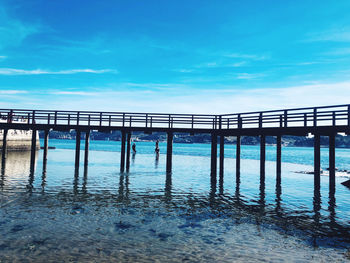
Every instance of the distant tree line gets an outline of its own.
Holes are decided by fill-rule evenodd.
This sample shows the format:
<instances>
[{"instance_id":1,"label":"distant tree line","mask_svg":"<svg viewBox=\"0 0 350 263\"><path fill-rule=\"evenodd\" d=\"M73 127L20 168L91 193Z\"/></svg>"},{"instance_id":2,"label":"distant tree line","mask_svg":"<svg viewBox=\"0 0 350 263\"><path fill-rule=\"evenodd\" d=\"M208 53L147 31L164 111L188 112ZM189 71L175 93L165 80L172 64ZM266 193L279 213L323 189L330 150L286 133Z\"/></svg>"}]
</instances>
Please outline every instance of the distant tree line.
<instances>
[{"instance_id":1,"label":"distant tree line","mask_svg":"<svg viewBox=\"0 0 350 263\"><path fill-rule=\"evenodd\" d=\"M174 143L211 143L211 134L200 134L190 135L186 133L174 133ZM302 136L282 136L282 143L287 146L306 147L313 147L313 138ZM121 131L113 131L109 133L105 133L93 131L90 134L90 140L102 140L121 141ZM166 141L166 133L155 132L151 134L145 134L141 132L133 132L133 136L134 140L145 141L156 141L154 140ZM76 132L73 130L69 132L55 131L51 131L48 138L55 139L65 139L74 140L76 137ZM350 148L350 136L337 135L335 142L337 147L346 148ZM244 145L259 145L261 139L257 136L241 136L241 143ZM276 144L276 138L272 136L266 136L266 144ZM236 144L236 137L225 137L225 143L230 144ZM328 136L321 136L321 146L328 146ZM40 138L44 138L44 132L39 133ZM85 134L83 131L81 138L85 140Z\"/></svg>"}]
</instances>

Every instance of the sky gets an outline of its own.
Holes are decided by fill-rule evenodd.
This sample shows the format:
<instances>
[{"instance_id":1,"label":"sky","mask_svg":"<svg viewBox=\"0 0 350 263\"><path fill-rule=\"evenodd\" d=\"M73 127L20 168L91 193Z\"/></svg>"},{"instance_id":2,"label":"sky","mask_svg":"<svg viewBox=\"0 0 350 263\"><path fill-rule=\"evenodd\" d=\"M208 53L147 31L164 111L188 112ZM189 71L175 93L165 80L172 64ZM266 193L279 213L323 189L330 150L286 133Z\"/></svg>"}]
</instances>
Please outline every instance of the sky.
<instances>
[{"instance_id":1,"label":"sky","mask_svg":"<svg viewBox=\"0 0 350 263\"><path fill-rule=\"evenodd\" d=\"M217 114L299 107L346 104L350 104L350 0L283 0L248 0L244 1L226 0L215 1L205 0L168 1L164 0L110 0L98 1L62 0L58 1L36 0L0 0L0 108L107 111Z\"/></svg>"}]
</instances>

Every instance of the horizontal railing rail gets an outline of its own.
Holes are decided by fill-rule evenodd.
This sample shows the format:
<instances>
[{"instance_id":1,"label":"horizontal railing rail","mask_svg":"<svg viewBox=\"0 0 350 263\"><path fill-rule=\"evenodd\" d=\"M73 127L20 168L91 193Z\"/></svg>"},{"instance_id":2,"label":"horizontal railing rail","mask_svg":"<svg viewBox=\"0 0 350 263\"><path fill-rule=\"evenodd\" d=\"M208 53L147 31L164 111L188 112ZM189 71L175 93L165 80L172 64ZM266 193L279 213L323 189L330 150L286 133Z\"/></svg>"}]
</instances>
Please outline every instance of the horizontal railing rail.
<instances>
[{"instance_id":1,"label":"horizontal railing rail","mask_svg":"<svg viewBox=\"0 0 350 263\"><path fill-rule=\"evenodd\" d=\"M195 114L177 114L155 113L104 112L84 111L67 111L45 110L11 109L0 109L0 123L21 123L30 125L35 124L40 124L54 126L58 125L126 128L132 127L137 128L169 128L196 129L231 129L254 128L277 128L300 127L337 126L350 126L350 103L344 105L340 105L300 108L241 113L217 115Z\"/></svg>"}]
</instances>

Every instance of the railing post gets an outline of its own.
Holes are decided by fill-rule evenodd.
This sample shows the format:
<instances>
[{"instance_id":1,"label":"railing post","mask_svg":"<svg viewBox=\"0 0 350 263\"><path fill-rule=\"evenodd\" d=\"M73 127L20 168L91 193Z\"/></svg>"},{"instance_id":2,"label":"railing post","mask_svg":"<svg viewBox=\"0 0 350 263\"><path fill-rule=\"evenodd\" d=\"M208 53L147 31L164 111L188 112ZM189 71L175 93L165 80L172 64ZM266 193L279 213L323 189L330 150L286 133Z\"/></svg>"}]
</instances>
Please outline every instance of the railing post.
<instances>
[{"instance_id":1,"label":"railing post","mask_svg":"<svg viewBox=\"0 0 350 263\"><path fill-rule=\"evenodd\" d=\"M123 113L122 127L124 127L125 123L125 113Z\"/></svg>"},{"instance_id":2,"label":"railing post","mask_svg":"<svg viewBox=\"0 0 350 263\"><path fill-rule=\"evenodd\" d=\"M191 127L193 130L194 126L194 115L192 115Z\"/></svg>"},{"instance_id":3,"label":"railing post","mask_svg":"<svg viewBox=\"0 0 350 263\"><path fill-rule=\"evenodd\" d=\"M280 128L284 127L283 126L283 115L280 115Z\"/></svg>"},{"instance_id":4,"label":"railing post","mask_svg":"<svg viewBox=\"0 0 350 263\"><path fill-rule=\"evenodd\" d=\"M286 109L284 112L284 127L287 128L288 126L288 112Z\"/></svg>"},{"instance_id":5,"label":"railing post","mask_svg":"<svg viewBox=\"0 0 350 263\"><path fill-rule=\"evenodd\" d=\"M35 110L33 110L32 115L32 124L35 124Z\"/></svg>"},{"instance_id":6,"label":"railing post","mask_svg":"<svg viewBox=\"0 0 350 263\"><path fill-rule=\"evenodd\" d=\"M80 113L81 112L77 112L77 118L76 125L78 126L79 125Z\"/></svg>"},{"instance_id":7,"label":"railing post","mask_svg":"<svg viewBox=\"0 0 350 263\"><path fill-rule=\"evenodd\" d=\"M30 121L31 117L29 116L31 116L29 112L28 114L28 118L27 116L28 120L28 124L30 124Z\"/></svg>"},{"instance_id":8,"label":"railing post","mask_svg":"<svg viewBox=\"0 0 350 263\"><path fill-rule=\"evenodd\" d=\"M222 128L222 116L219 116L219 130L223 129Z\"/></svg>"},{"instance_id":9,"label":"railing post","mask_svg":"<svg viewBox=\"0 0 350 263\"><path fill-rule=\"evenodd\" d=\"M147 129L148 125L148 115L146 112L145 122L145 126Z\"/></svg>"},{"instance_id":10,"label":"railing post","mask_svg":"<svg viewBox=\"0 0 350 263\"><path fill-rule=\"evenodd\" d=\"M71 117L70 116L72 115L68 114L68 125L70 125L70 119Z\"/></svg>"},{"instance_id":11,"label":"railing post","mask_svg":"<svg viewBox=\"0 0 350 263\"><path fill-rule=\"evenodd\" d=\"M228 117L227 120L227 129L229 129L230 125L229 123L230 119Z\"/></svg>"},{"instance_id":12,"label":"railing post","mask_svg":"<svg viewBox=\"0 0 350 263\"><path fill-rule=\"evenodd\" d=\"M335 111L333 111L332 116L332 125L335 126L336 126L336 115Z\"/></svg>"},{"instance_id":13,"label":"railing post","mask_svg":"<svg viewBox=\"0 0 350 263\"><path fill-rule=\"evenodd\" d=\"M313 113L313 126L316 127L317 125L317 108L314 108Z\"/></svg>"},{"instance_id":14,"label":"railing post","mask_svg":"<svg viewBox=\"0 0 350 263\"><path fill-rule=\"evenodd\" d=\"M109 123L108 123L110 128L111 124L112 120L111 121L112 116L110 114L109 117Z\"/></svg>"},{"instance_id":15,"label":"railing post","mask_svg":"<svg viewBox=\"0 0 350 263\"><path fill-rule=\"evenodd\" d=\"M171 128L171 115L169 113L169 121L168 119L169 122L168 127Z\"/></svg>"},{"instance_id":16,"label":"railing post","mask_svg":"<svg viewBox=\"0 0 350 263\"><path fill-rule=\"evenodd\" d=\"M243 126L242 123L243 125L241 116L239 113L238 118L238 127L240 130Z\"/></svg>"},{"instance_id":17,"label":"railing post","mask_svg":"<svg viewBox=\"0 0 350 263\"><path fill-rule=\"evenodd\" d=\"M262 112L260 112L259 117L259 128L262 128L262 119L263 115L262 117Z\"/></svg>"},{"instance_id":18,"label":"railing post","mask_svg":"<svg viewBox=\"0 0 350 263\"><path fill-rule=\"evenodd\" d=\"M91 120L91 115L89 113L88 118L88 126L90 126Z\"/></svg>"},{"instance_id":19,"label":"railing post","mask_svg":"<svg viewBox=\"0 0 350 263\"><path fill-rule=\"evenodd\" d=\"M304 127L307 127L307 113L304 113Z\"/></svg>"},{"instance_id":20,"label":"railing post","mask_svg":"<svg viewBox=\"0 0 350 263\"><path fill-rule=\"evenodd\" d=\"M55 125L57 125L57 111L55 111L54 124Z\"/></svg>"},{"instance_id":21,"label":"railing post","mask_svg":"<svg viewBox=\"0 0 350 263\"><path fill-rule=\"evenodd\" d=\"M102 117L103 113L101 111L100 116L100 126L102 126Z\"/></svg>"},{"instance_id":22,"label":"railing post","mask_svg":"<svg viewBox=\"0 0 350 263\"><path fill-rule=\"evenodd\" d=\"M47 124L50 125L50 118L51 114L49 112L48 115L48 120Z\"/></svg>"},{"instance_id":23,"label":"railing post","mask_svg":"<svg viewBox=\"0 0 350 263\"><path fill-rule=\"evenodd\" d=\"M133 126L132 125L132 116L130 116L129 121L129 127Z\"/></svg>"},{"instance_id":24,"label":"railing post","mask_svg":"<svg viewBox=\"0 0 350 263\"><path fill-rule=\"evenodd\" d=\"M150 128L152 128L152 115L150 118Z\"/></svg>"},{"instance_id":25,"label":"railing post","mask_svg":"<svg viewBox=\"0 0 350 263\"><path fill-rule=\"evenodd\" d=\"M348 121L348 127L350 127L350 105L348 105L347 113Z\"/></svg>"},{"instance_id":26,"label":"railing post","mask_svg":"<svg viewBox=\"0 0 350 263\"><path fill-rule=\"evenodd\" d=\"M8 123L11 123L13 118L13 110L10 110L8 121Z\"/></svg>"}]
</instances>

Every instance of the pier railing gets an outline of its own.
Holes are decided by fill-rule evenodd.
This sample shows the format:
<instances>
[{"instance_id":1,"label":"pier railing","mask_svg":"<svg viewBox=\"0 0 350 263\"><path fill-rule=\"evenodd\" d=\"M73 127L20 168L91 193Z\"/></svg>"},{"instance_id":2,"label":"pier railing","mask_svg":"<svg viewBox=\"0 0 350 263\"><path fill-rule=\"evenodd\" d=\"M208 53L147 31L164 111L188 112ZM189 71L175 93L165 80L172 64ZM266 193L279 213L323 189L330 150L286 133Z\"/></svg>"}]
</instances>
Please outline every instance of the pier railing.
<instances>
[{"instance_id":1,"label":"pier railing","mask_svg":"<svg viewBox=\"0 0 350 263\"><path fill-rule=\"evenodd\" d=\"M51 126L62 125L71 127L74 126L84 126L120 128L161 128L170 129L177 128L194 130L197 129L231 129L254 128L276 128L299 127L340 126L350 126L350 104L342 105L300 108L243 113L216 115L194 114L174 114L152 113L99 112L89 111L63 111L41 110L7 109L0 109L0 122L15 123L21 123L30 125L37 124L41 124Z\"/></svg>"},{"instance_id":2,"label":"pier railing","mask_svg":"<svg viewBox=\"0 0 350 263\"><path fill-rule=\"evenodd\" d=\"M316 107L298 108L278 110L232 114L228 114L220 115L221 121L221 128L224 129L257 128L265 128L269 127L276 128L299 127L308 127L331 126L337 126L348 125L350 128L350 105L344 105L326 106Z\"/></svg>"},{"instance_id":3,"label":"pier railing","mask_svg":"<svg viewBox=\"0 0 350 263\"><path fill-rule=\"evenodd\" d=\"M152 113L136 113L114 112L101 112L79 111L61 111L39 110L6 109L5 109L0 109L0 119L7 120L7 122L18 121L22 121L28 124L64 125L71 126L88 126L125 128L132 127L137 128L141 127L148 128L183 128L194 129L198 128L211 129L215 129L217 125L218 117L214 115L195 114L174 114Z\"/></svg>"}]
</instances>

